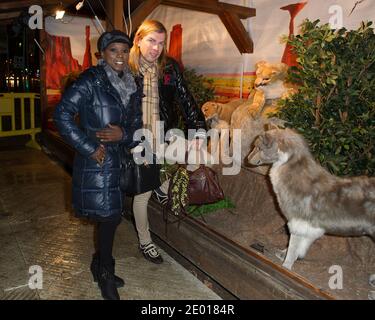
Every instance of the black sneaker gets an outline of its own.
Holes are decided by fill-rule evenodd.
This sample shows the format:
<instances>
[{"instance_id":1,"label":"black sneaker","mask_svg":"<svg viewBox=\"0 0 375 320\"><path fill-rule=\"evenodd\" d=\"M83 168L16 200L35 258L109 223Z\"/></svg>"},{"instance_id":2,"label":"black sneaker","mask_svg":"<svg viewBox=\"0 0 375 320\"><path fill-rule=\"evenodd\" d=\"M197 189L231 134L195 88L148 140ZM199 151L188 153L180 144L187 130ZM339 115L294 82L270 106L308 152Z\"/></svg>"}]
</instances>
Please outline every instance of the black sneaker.
<instances>
[{"instance_id":1,"label":"black sneaker","mask_svg":"<svg viewBox=\"0 0 375 320\"><path fill-rule=\"evenodd\" d=\"M151 243L144 245L140 245L140 250L145 258L146 259L156 264L161 264L163 261L163 259L157 249L155 245L151 242Z\"/></svg>"},{"instance_id":2,"label":"black sneaker","mask_svg":"<svg viewBox=\"0 0 375 320\"><path fill-rule=\"evenodd\" d=\"M156 200L162 205L166 205L168 200L168 195L161 190L160 187L153 191L153 195Z\"/></svg>"}]
</instances>

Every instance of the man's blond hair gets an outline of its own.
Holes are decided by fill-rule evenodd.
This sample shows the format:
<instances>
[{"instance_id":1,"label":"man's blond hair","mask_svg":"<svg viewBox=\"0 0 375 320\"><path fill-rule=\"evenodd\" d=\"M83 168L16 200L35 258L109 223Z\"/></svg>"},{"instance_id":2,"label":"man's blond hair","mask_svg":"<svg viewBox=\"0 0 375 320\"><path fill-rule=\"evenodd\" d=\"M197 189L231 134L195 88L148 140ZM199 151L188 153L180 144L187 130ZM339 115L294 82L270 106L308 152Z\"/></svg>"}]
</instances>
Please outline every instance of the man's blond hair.
<instances>
[{"instance_id":1,"label":"man's blond hair","mask_svg":"<svg viewBox=\"0 0 375 320\"><path fill-rule=\"evenodd\" d=\"M157 61L159 77L161 77L166 63L166 57L167 53L166 51L167 35L167 31L163 24L156 20L145 20L138 28L134 38L133 45L130 51L129 58L129 66L132 72L138 75L140 72L139 67L139 62L141 54L140 49L138 44L144 37L153 32L161 33L165 33L165 41L164 46L162 52Z\"/></svg>"}]
</instances>

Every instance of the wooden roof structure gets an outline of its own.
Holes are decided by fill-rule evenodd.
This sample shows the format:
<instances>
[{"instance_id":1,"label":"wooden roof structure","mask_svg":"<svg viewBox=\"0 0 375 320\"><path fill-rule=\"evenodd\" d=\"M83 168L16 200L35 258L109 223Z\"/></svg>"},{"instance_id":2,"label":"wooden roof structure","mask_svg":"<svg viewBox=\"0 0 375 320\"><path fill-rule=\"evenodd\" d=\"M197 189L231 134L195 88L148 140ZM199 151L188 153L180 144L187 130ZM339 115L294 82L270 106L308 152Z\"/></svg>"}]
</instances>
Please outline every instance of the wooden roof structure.
<instances>
[{"instance_id":1,"label":"wooden roof structure","mask_svg":"<svg viewBox=\"0 0 375 320\"><path fill-rule=\"evenodd\" d=\"M256 9L227 3L216 0L132 0L130 8L124 8L125 0L105 0L101 1L93 0L86 0L99 18L112 22L115 28L123 30L124 25L123 18L123 13L126 17L130 9L133 29L136 29L149 14L159 5L163 5L192 10L218 15L234 42L240 53L253 53L253 42L241 21L241 20L256 16ZM86 3L81 10L77 12L75 7L79 0L17 0L19 1L10 0L0 1L0 25L8 24L21 16L24 12L28 13L28 8L33 5L40 5L43 9L44 15L53 15L58 6L63 6L68 13L75 15L93 17L93 13Z\"/></svg>"},{"instance_id":2,"label":"wooden roof structure","mask_svg":"<svg viewBox=\"0 0 375 320\"><path fill-rule=\"evenodd\" d=\"M256 9L247 7L230 4L214 0L146 0L141 3L134 11L132 14L132 23L134 28L137 28L142 22L154 9L160 5L164 5L214 14L218 15L225 26L227 30L238 49L240 53L253 53L253 41L244 27L241 20L256 16Z\"/></svg>"}]
</instances>

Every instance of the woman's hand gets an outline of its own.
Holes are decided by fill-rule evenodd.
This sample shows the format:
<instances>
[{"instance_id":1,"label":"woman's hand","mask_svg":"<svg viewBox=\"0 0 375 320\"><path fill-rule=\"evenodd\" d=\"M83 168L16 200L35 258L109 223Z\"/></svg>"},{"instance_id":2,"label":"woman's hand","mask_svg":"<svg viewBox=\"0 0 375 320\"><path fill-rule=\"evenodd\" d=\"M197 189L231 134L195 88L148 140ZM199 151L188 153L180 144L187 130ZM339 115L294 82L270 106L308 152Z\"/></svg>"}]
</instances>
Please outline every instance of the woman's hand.
<instances>
[{"instance_id":1,"label":"woman's hand","mask_svg":"<svg viewBox=\"0 0 375 320\"><path fill-rule=\"evenodd\" d=\"M122 130L119 126L108 124L108 127L104 129L99 131L96 133L96 137L100 139L101 142L116 142L122 140L123 135L123 131Z\"/></svg>"},{"instance_id":2,"label":"woman's hand","mask_svg":"<svg viewBox=\"0 0 375 320\"><path fill-rule=\"evenodd\" d=\"M103 165L105 159L105 155L106 151L105 150L105 146L101 144L97 150L91 155L91 159L92 158L100 164L98 165Z\"/></svg>"}]
</instances>

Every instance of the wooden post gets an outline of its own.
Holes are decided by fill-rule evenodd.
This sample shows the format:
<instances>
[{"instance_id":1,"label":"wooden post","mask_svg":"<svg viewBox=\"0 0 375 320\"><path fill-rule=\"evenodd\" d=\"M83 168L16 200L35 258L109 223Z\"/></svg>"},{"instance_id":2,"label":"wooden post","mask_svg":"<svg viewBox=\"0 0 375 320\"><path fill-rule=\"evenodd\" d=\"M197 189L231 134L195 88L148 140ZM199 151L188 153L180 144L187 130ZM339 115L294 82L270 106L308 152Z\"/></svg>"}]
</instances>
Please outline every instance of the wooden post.
<instances>
[{"instance_id":1,"label":"wooden post","mask_svg":"<svg viewBox=\"0 0 375 320\"><path fill-rule=\"evenodd\" d=\"M47 92L46 83L46 66L45 55L39 50L40 73L40 95L41 113L42 127L44 130L47 129L48 125L48 116L47 112L48 106ZM44 29L40 30L39 31L39 42L43 49L44 50L46 38L46 33Z\"/></svg>"},{"instance_id":2,"label":"wooden post","mask_svg":"<svg viewBox=\"0 0 375 320\"><path fill-rule=\"evenodd\" d=\"M242 23L238 16L224 9L219 15L220 18L238 49L240 53L253 53L253 42Z\"/></svg>"},{"instance_id":3,"label":"wooden post","mask_svg":"<svg viewBox=\"0 0 375 320\"><path fill-rule=\"evenodd\" d=\"M105 7L108 14L108 16L106 19L106 29L107 31L111 31L114 26L115 29L119 30L124 31L123 13L124 9L124 5L123 0L106 0L105 3ZM113 27L112 26L113 23Z\"/></svg>"}]
</instances>

